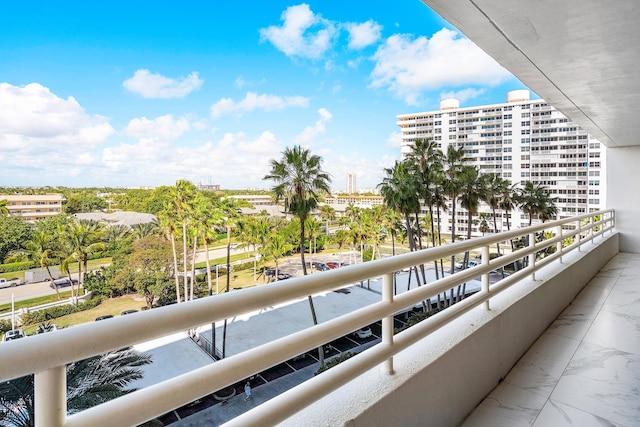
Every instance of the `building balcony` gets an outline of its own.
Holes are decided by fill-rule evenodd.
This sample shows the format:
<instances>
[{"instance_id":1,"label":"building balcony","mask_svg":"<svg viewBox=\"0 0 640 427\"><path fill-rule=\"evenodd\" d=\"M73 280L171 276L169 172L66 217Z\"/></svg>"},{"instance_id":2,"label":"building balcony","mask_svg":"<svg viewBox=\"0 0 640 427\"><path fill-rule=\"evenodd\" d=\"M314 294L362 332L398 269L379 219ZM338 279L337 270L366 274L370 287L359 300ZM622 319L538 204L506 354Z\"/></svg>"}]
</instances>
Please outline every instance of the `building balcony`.
<instances>
[{"instance_id":1,"label":"building balcony","mask_svg":"<svg viewBox=\"0 0 640 427\"><path fill-rule=\"evenodd\" d=\"M250 289L76 327L2 344L0 378L4 380L36 372L36 425L61 426L136 425L223 388L381 319L381 342L337 366L249 410L241 406L238 417L228 421L227 425L271 425L281 422L287 425L343 425L354 419L361 425L422 425L427 418L430 425L458 425L480 404L467 422L472 423L488 411L496 417L489 404L510 393L495 387L524 387L538 403L546 400L517 382L526 378L528 358L524 354L540 336L543 343L534 345L534 358L544 358L550 342L564 341L545 329L560 328L574 312L565 312L553 326L556 318L578 297L579 302L598 293L606 279L622 263L634 264L632 255L618 255L611 265L606 263L618 253L619 234L615 232L613 211L606 211L466 241ZM382 277L380 301L227 358L80 413L66 416L65 363L255 310L341 288L371 277ZM393 272L467 251L482 251L482 264L403 293L393 292ZM440 295L444 301L451 290L477 277L481 278L481 290L405 331L394 334L393 315ZM497 243L544 230L554 230L556 237L489 261L489 248ZM489 286L490 271L527 257L529 266ZM541 259L533 255L549 247L557 248L554 254ZM562 230L565 224L582 225L574 230ZM596 291L583 287L592 280ZM585 323L577 322L575 329L584 329ZM528 417L538 418L530 409ZM500 401L499 408L509 407ZM586 317L598 315L592 311Z\"/></svg>"}]
</instances>

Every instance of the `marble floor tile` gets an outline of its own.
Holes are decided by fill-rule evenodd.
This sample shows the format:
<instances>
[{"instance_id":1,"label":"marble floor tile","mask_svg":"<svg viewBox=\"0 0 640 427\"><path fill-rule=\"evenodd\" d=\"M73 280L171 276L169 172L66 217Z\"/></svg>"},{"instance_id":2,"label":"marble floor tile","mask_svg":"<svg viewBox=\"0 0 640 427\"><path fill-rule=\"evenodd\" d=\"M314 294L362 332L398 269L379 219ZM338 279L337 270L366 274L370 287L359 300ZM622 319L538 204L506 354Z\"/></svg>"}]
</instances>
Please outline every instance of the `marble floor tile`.
<instances>
[{"instance_id":1,"label":"marble floor tile","mask_svg":"<svg viewBox=\"0 0 640 427\"><path fill-rule=\"evenodd\" d=\"M589 413L549 399L545 405L534 423L532 427L623 427L619 425L608 420Z\"/></svg>"},{"instance_id":2,"label":"marble floor tile","mask_svg":"<svg viewBox=\"0 0 640 427\"><path fill-rule=\"evenodd\" d=\"M517 426L528 426L532 425L540 411L546 402L547 398L527 390L503 382L481 403L465 421L462 425L465 427L478 426L502 426L506 427Z\"/></svg>"},{"instance_id":3,"label":"marble floor tile","mask_svg":"<svg viewBox=\"0 0 640 427\"><path fill-rule=\"evenodd\" d=\"M634 262L630 260L627 266L622 271L620 276L623 277L633 276L634 277L640 277L640 261L635 263Z\"/></svg>"},{"instance_id":4,"label":"marble floor tile","mask_svg":"<svg viewBox=\"0 0 640 427\"><path fill-rule=\"evenodd\" d=\"M616 284L619 275L614 277L608 276L597 275L588 283L586 287L596 287L613 288Z\"/></svg>"},{"instance_id":5,"label":"marble floor tile","mask_svg":"<svg viewBox=\"0 0 640 427\"><path fill-rule=\"evenodd\" d=\"M640 318L640 283L637 285L621 285L617 286L613 289L604 303L601 309L606 311L632 315Z\"/></svg>"},{"instance_id":6,"label":"marble floor tile","mask_svg":"<svg viewBox=\"0 0 640 427\"><path fill-rule=\"evenodd\" d=\"M589 330L585 336L584 341L600 345L604 347L609 347L638 355L640 355L640 317L627 314L618 313L602 310L595 318Z\"/></svg>"},{"instance_id":7,"label":"marble floor tile","mask_svg":"<svg viewBox=\"0 0 640 427\"><path fill-rule=\"evenodd\" d=\"M581 341L545 332L529 349L527 353L528 356L540 358L545 358L562 362L568 363L575 352Z\"/></svg>"},{"instance_id":8,"label":"marble floor tile","mask_svg":"<svg viewBox=\"0 0 640 427\"><path fill-rule=\"evenodd\" d=\"M574 305L582 305L596 307L600 307L604 302L611 291L611 288L595 286L591 286L587 285L576 297L571 304Z\"/></svg>"},{"instance_id":9,"label":"marble floor tile","mask_svg":"<svg viewBox=\"0 0 640 427\"><path fill-rule=\"evenodd\" d=\"M631 387L636 387L640 378L640 355L636 355L619 350L587 342L582 342L574 356L562 375L567 376L575 375L580 376L598 381L614 381L619 384L625 384Z\"/></svg>"},{"instance_id":10,"label":"marble floor tile","mask_svg":"<svg viewBox=\"0 0 640 427\"><path fill-rule=\"evenodd\" d=\"M505 378L504 382L532 392L544 397L549 397L554 388L568 364L567 362L559 361L551 359L529 356L528 354L522 357Z\"/></svg>"},{"instance_id":11,"label":"marble floor tile","mask_svg":"<svg viewBox=\"0 0 640 427\"><path fill-rule=\"evenodd\" d=\"M558 335L578 340L582 340L592 323L594 318L580 314L565 314L563 313L550 325L546 332L552 334Z\"/></svg>"},{"instance_id":12,"label":"marble floor tile","mask_svg":"<svg viewBox=\"0 0 640 427\"><path fill-rule=\"evenodd\" d=\"M640 418L640 397L639 390L626 384L618 383L615 379L597 380L580 375L563 375L551 395L551 399L578 409L582 410L624 426L638 426Z\"/></svg>"}]
</instances>

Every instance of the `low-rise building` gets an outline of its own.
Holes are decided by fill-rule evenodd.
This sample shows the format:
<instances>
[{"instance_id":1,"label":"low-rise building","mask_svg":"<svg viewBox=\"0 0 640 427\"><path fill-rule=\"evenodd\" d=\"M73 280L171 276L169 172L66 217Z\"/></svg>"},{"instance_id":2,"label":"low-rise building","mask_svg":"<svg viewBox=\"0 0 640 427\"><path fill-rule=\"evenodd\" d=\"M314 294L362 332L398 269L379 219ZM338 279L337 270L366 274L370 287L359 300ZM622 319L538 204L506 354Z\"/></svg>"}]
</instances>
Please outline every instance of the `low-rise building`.
<instances>
[{"instance_id":1,"label":"low-rise building","mask_svg":"<svg viewBox=\"0 0 640 427\"><path fill-rule=\"evenodd\" d=\"M9 215L21 217L30 223L56 215L62 212L62 205L65 199L62 194L45 194L35 195L15 194L13 195L0 195L0 200L7 200L7 207Z\"/></svg>"}]
</instances>

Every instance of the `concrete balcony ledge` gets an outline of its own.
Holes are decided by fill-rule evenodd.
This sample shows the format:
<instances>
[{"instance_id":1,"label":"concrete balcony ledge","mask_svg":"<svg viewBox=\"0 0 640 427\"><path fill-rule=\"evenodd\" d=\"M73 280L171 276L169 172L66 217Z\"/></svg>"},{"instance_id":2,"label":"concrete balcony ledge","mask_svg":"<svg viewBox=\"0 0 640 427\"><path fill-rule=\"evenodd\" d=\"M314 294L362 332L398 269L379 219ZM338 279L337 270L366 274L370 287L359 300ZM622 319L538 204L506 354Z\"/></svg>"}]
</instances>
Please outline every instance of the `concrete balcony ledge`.
<instances>
[{"instance_id":1,"label":"concrete balcony ledge","mask_svg":"<svg viewBox=\"0 0 640 427\"><path fill-rule=\"evenodd\" d=\"M506 376L514 365L602 267L619 252L619 234L615 232L564 256L537 271L533 281L530 276L491 299L489 312L483 305L471 310L394 357L395 374L389 376L380 369L373 369L287 419L281 426L378 426L391 425L414 426L459 426L471 412ZM397 335L397 341L412 331L408 330ZM350 362L357 363L358 355ZM287 393L297 393L295 388Z\"/></svg>"}]
</instances>

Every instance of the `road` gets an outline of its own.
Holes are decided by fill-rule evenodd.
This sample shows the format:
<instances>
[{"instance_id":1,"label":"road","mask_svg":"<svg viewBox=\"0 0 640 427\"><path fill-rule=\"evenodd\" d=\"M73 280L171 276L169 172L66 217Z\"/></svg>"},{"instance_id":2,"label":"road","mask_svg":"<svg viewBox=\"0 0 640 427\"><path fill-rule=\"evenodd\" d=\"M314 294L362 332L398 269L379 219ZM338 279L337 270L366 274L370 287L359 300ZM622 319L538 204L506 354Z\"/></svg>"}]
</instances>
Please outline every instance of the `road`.
<instances>
[{"instance_id":1,"label":"road","mask_svg":"<svg viewBox=\"0 0 640 427\"><path fill-rule=\"evenodd\" d=\"M55 294L55 290L49 287L50 281L40 282L17 286L15 287L0 289L0 304L11 303L13 293L15 301L19 301L52 294ZM66 290L70 288L62 288Z\"/></svg>"},{"instance_id":2,"label":"road","mask_svg":"<svg viewBox=\"0 0 640 427\"><path fill-rule=\"evenodd\" d=\"M48 295L55 294L55 290L49 287L50 281L46 281L13 287L0 289L0 304L11 303L13 293L16 302L19 301ZM222 257L226 256L226 247L209 250L210 259L222 258ZM205 256L204 252L201 252L196 255L196 262L205 262ZM242 253L246 249L232 249L230 254ZM62 290L67 290L71 288L62 288ZM73 276L77 278L77 274Z\"/></svg>"}]
</instances>

